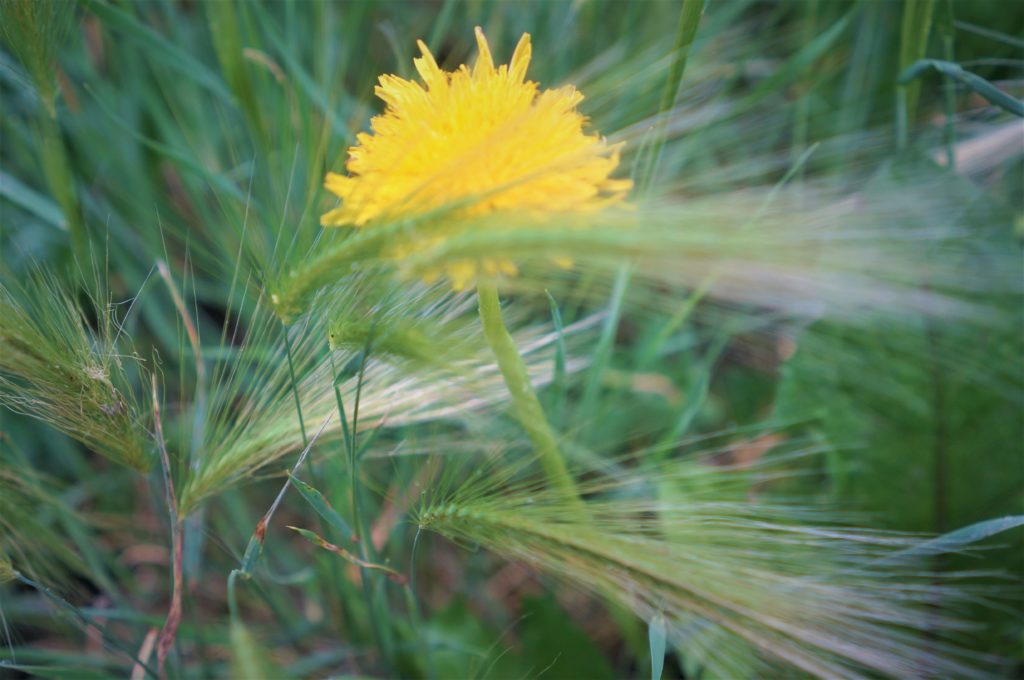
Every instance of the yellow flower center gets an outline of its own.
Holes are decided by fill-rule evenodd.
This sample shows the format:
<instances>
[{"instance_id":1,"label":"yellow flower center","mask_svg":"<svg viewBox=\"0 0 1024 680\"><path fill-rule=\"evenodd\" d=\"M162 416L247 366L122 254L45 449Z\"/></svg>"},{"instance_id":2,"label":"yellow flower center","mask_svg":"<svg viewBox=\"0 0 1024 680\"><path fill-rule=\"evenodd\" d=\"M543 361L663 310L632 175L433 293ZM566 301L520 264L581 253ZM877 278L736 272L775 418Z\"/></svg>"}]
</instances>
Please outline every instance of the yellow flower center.
<instances>
[{"instance_id":1,"label":"yellow flower center","mask_svg":"<svg viewBox=\"0 0 1024 680\"><path fill-rule=\"evenodd\" d=\"M530 35L522 35L509 65L495 67L486 38L479 27L475 31L480 54L472 70L464 65L452 73L441 70L423 41L417 41L423 56L413 61L423 83L383 74L375 91L386 104L385 111L371 121L372 133L360 133L348 152L347 175L328 173L324 186L342 200L341 205L322 216L323 226L362 226L451 207L447 220L501 211L542 216L555 213L592 211L621 200L632 185L629 181L609 178L619 162L618 147L583 131L586 120L576 109L583 96L571 86L539 92L537 83L525 79L531 55ZM489 273L514 272L514 265L499 258L479 263L459 263L445 268L457 289L471 281L479 266ZM430 243L398 246L395 257Z\"/></svg>"}]
</instances>

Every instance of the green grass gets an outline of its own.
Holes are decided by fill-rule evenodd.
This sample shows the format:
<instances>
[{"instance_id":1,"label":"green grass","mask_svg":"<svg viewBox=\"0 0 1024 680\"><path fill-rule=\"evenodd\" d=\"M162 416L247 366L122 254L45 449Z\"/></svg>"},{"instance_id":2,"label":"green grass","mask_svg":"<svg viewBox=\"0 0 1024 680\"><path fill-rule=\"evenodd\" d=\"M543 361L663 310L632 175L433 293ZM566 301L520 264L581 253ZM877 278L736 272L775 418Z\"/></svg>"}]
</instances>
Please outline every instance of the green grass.
<instances>
[{"instance_id":1,"label":"green grass","mask_svg":"<svg viewBox=\"0 0 1024 680\"><path fill-rule=\"evenodd\" d=\"M1019 675L1024 486L1021 276L1024 152L1020 142L1023 46L1008 27L1024 24L1024 9L1011 3L926 0L895 2L614 1L246 2L0 0L0 636L0 673L21 677L771 677ZM326 172L343 172L347 148L381 108L373 87L383 72L412 78L416 38L424 39L445 69L473 62L475 25L484 27L498 63L506 63L522 32L532 34L531 80L579 88L591 128L624 147L619 175L636 181L627 204L590 215L541 220L512 213L460 218L461 204L359 230L320 227L320 215L338 204L321 186ZM497 254L518 264L519 275L483 279L483 325L474 288L458 293L430 274Z\"/></svg>"}]
</instances>

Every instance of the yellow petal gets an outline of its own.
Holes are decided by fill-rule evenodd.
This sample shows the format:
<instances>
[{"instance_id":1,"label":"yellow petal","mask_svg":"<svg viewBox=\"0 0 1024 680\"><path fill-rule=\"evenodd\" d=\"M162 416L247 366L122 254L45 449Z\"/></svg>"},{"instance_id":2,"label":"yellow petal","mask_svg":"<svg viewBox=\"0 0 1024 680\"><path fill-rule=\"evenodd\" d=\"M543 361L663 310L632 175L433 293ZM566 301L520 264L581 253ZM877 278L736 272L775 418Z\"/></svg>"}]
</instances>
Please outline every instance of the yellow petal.
<instances>
[{"instance_id":1,"label":"yellow petal","mask_svg":"<svg viewBox=\"0 0 1024 680\"><path fill-rule=\"evenodd\" d=\"M421 40L417 40L417 44L422 54L421 58L414 58L414 65L416 69L429 89L435 89L446 81L445 73L438 66L434 58L426 44Z\"/></svg>"},{"instance_id":2,"label":"yellow petal","mask_svg":"<svg viewBox=\"0 0 1024 680\"><path fill-rule=\"evenodd\" d=\"M351 181L348 177L337 173L329 172L325 178L324 187L329 191L340 197L344 195L344 188L347 183Z\"/></svg>"},{"instance_id":3,"label":"yellow petal","mask_svg":"<svg viewBox=\"0 0 1024 680\"><path fill-rule=\"evenodd\" d=\"M510 63L510 78L516 82L522 82L525 78L526 73L531 59L532 51L530 34L524 33L516 47Z\"/></svg>"},{"instance_id":4,"label":"yellow petal","mask_svg":"<svg viewBox=\"0 0 1024 680\"><path fill-rule=\"evenodd\" d=\"M478 47L479 55L473 70L473 76L476 78L486 75L493 74L494 70L493 60L487 40L481 28L478 25L475 29L475 34Z\"/></svg>"},{"instance_id":5,"label":"yellow petal","mask_svg":"<svg viewBox=\"0 0 1024 680\"><path fill-rule=\"evenodd\" d=\"M332 210L322 215L320 219L320 226L327 227L349 226L349 221L347 217L347 211L343 206Z\"/></svg>"}]
</instances>

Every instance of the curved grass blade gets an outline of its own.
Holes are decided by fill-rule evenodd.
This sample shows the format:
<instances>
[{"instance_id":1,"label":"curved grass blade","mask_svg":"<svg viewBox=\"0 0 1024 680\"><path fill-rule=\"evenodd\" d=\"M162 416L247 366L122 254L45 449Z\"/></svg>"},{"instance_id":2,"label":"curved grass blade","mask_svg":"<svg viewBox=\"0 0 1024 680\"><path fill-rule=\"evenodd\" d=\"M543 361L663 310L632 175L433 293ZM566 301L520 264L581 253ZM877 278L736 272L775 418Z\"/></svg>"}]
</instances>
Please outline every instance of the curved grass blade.
<instances>
[{"instance_id":1,"label":"curved grass blade","mask_svg":"<svg viewBox=\"0 0 1024 680\"><path fill-rule=\"evenodd\" d=\"M312 543L323 549L338 555L347 561L361 568L379 570L395 583L404 586L407 582L407 577L396 570L385 565L377 564L363 560L346 550L327 541L314 532L301 528L289 525L288 528L298 533Z\"/></svg>"},{"instance_id":2,"label":"curved grass blade","mask_svg":"<svg viewBox=\"0 0 1024 680\"><path fill-rule=\"evenodd\" d=\"M992 104L1018 117L1024 117L1024 101L1017 99L1001 90L987 80L968 71L958 64L953 62L933 59L921 59L911 65L900 74L898 81L900 85L907 85L931 69L962 84Z\"/></svg>"}]
</instances>

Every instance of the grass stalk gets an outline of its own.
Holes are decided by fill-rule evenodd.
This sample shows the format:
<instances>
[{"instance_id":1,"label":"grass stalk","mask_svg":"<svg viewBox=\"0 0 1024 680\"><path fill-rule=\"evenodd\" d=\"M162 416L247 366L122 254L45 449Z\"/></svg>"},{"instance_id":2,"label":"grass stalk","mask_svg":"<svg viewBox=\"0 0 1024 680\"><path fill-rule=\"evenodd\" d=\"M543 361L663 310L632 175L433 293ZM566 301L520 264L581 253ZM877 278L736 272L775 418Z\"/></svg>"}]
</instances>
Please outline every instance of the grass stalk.
<instances>
[{"instance_id":1,"label":"grass stalk","mask_svg":"<svg viewBox=\"0 0 1024 680\"><path fill-rule=\"evenodd\" d=\"M372 328L363 350L358 371L351 427L346 426L347 417L340 391L337 387L337 374L332 362L332 370L334 374L334 390L339 417L341 418L343 433L343 445L347 445L353 519L355 530L358 536L359 557L362 562L374 561L376 557L372 540L372 533L362 501L357 441L357 435L361 397L367 363L373 341ZM373 579L378 578L371 570L359 564L360 579L363 595L373 634L386 662L390 661L392 648L390 638L384 624L387 619L387 610L377 599L373 591Z\"/></svg>"},{"instance_id":2,"label":"grass stalk","mask_svg":"<svg viewBox=\"0 0 1024 680\"><path fill-rule=\"evenodd\" d=\"M899 57L900 61L900 73L925 56L934 10L935 0L906 0L902 19ZM909 138L909 127L915 116L921 85L916 79L897 89L897 142L900 149L905 148Z\"/></svg>"},{"instance_id":3,"label":"grass stalk","mask_svg":"<svg viewBox=\"0 0 1024 680\"><path fill-rule=\"evenodd\" d=\"M199 452L205 437L207 406L208 381L199 332L186 306L165 260L161 259L156 264L158 274L163 280L182 321L188 341L192 349L196 375L196 381L193 404L192 430L189 455L189 470L195 472L200 467ZM204 511L201 509L180 521L184 522L184 571L188 573L190 586L194 583L196 575L200 572L200 562L204 538L203 529L205 525Z\"/></svg>"},{"instance_id":4,"label":"grass stalk","mask_svg":"<svg viewBox=\"0 0 1024 680\"><path fill-rule=\"evenodd\" d=\"M172 585L171 602L165 622L157 642L158 671L163 678L166 658L173 645L181 619L182 607L183 563L183 523L179 516L177 499L173 483L169 456L166 448L160 412L156 375L151 376L155 432L164 478L167 505L172 527Z\"/></svg>"},{"instance_id":5,"label":"grass stalk","mask_svg":"<svg viewBox=\"0 0 1024 680\"><path fill-rule=\"evenodd\" d=\"M641 152L646 161L638 175L638 188L641 193L645 193L656 174L658 164L665 142L665 132L668 120L667 113L673 106L678 94L689 56L705 6L705 0L683 0L673 50L673 60L663 90L658 110L659 119L650 138L650 144L645 155Z\"/></svg>"},{"instance_id":6,"label":"grass stalk","mask_svg":"<svg viewBox=\"0 0 1024 680\"><path fill-rule=\"evenodd\" d=\"M44 115L41 117L42 161L43 171L50 189L62 210L71 241L70 247L73 258L84 272L90 264L87 234L82 220L67 149L56 116Z\"/></svg>"},{"instance_id":7,"label":"grass stalk","mask_svg":"<svg viewBox=\"0 0 1024 680\"><path fill-rule=\"evenodd\" d=\"M956 112L956 92L957 84L956 80L945 78L943 85L945 122L944 127L944 138L946 150L946 167L951 170L955 169L956 161L955 156L956 134L955 126ZM955 35L955 27L954 10L952 0L944 0L942 18L939 23L939 30L942 40L943 59L948 62L953 63L955 59L954 43Z\"/></svg>"},{"instance_id":8,"label":"grass stalk","mask_svg":"<svg viewBox=\"0 0 1024 680\"><path fill-rule=\"evenodd\" d=\"M227 597L231 621L239 622L236 590L238 578L249 580L262 552L265 540L266 532L270 522L291 483L292 478L305 460L313 446L331 421L328 415L312 439L305 447L294 465L283 486L270 507L257 524L249 540L240 566L230 572L227 581Z\"/></svg>"},{"instance_id":9,"label":"grass stalk","mask_svg":"<svg viewBox=\"0 0 1024 680\"><path fill-rule=\"evenodd\" d=\"M216 2L207 3L204 8L215 49L225 80L245 118L253 138L263 146L267 145L267 136L261 116L261 107L257 98L258 90L244 58L244 42L240 31L244 24L238 12L235 0L223 0Z\"/></svg>"},{"instance_id":10,"label":"grass stalk","mask_svg":"<svg viewBox=\"0 0 1024 680\"><path fill-rule=\"evenodd\" d=\"M504 322L497 287L491 282L479 282L477 286L480 318L485 337L494 354L510 394L515 415L528 436L544 471L549 483L570 498L580 498L575 483L560 452L557 440L534 390L524 362Z\"/></svg>"},{"instance_id":11,"label":"grass stalk","mask_svg":"<svg viewBox=\"0 0 1024 680\"><path fill-rule=\"evenodd\" d=\"M304 448L308 442L301 405L299 391L294 368L293 355L293 350L289 332L286 326L284 330L284 337L289 375L302 440Z\"/></svg>"},{"instance_id":12,"label":"grass stalk","mask_svg":"<svg viewBox=\"0 0 1024 680\"><path fill-rule=\"evenodd\" d=\"M198 329L187 310L184 300L175 283L167 263L163 260L158 260L156 265L158 274L164 282L182 321L189 344L192 348L196 374L196 382L193 407L192 430L190 442L189 467L193 472L199 469L199 451L204 439L205 418L207 411L207 376Z\"/></svg>"},{"instance_id":13,"label":"grass stalk","mask_svg":"<svg viewBox=\"0 0 1024 680\"><path fill-rule=\"evenodd\" d=\"M792 152L794 160L802 154L808 143L811 113L810 107L811 99L812 80L808 75L801 84L801 95L796 107L796 113L794 123ZM806 4L806 18L803 23L803 34L801 40L804 45L811 43L815 37L819 13L819 0L809 0Z\"/></svg>"},{"instance_id":14,"label":"grass stalk","mask_svg":"<svg viewBox=\"0 0 1024 680\"><path fill-rule=\"evenodd\" d=\"M301 404L299 389L294 367L293 348L288 328L284 326L284 336L286 353L291 389L294 399L296 412L300 428L300 432L304 448L308 446L308 441ZM341 602L340 594L335 580L329 577L329 568L322 559L318 559L317 570L325 575L328 588L331 592L331 605ZM316 486L322 488L324 484L318 469L311 458L307 458L307 468ZM320 518L316 516L315 521L320 533L326 533L330 529L321 522ZM331 611L336 621L340 620L340 614L336 607L332 606Z\"/></svg>"},{"instance_id":15,"label":"grass stalk","mask_svg":"<svg viewBox=\"0 0 1024 680\"><path fill-rule=\"evenodd\" d=\"M407 599L407 606L413 628L416 632L420 653L423 657L427 672L428 680L433 680L437 677L430 642L424 634L427 630L424 625L423 618L416 589L415 557L422 529L417 529L410 551L409 578L409 583L405 591Z\"/></svg>"}]
</instances>

